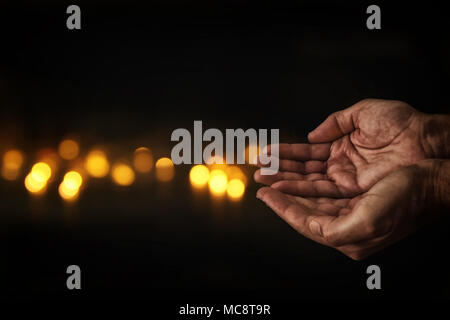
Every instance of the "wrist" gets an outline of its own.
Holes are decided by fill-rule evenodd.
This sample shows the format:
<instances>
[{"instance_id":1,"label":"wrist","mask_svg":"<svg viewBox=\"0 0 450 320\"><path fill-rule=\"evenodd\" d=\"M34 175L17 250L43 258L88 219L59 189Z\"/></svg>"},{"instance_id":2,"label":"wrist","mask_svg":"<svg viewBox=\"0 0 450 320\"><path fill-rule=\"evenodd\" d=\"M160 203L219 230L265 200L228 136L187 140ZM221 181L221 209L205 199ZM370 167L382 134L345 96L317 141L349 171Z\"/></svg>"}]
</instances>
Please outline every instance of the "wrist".
<instances>
[{"instance_id":1,"label":"wrist","mask_svg":"<svg viewBox=\"0 0 450 320\"><path fill-rule=\"evenodd\" d=\"M418 183L422 184L423 188L421 191L423 195L423 202L427 210L440 215L450 209L450 160L436 159L420 161L418 165L422 172L421 179Z\"/></svg>"},{"instance_id":2,"label":"wrist","mask_svg":"<svg viewBox=\"0 0 450 320\"><path fill-rule=\"evenodd\" d=\"M426 114L422 114L422 122L421 139L424 150L428 158L450 158L450 115Z\"/></svg>"}]
</instances>

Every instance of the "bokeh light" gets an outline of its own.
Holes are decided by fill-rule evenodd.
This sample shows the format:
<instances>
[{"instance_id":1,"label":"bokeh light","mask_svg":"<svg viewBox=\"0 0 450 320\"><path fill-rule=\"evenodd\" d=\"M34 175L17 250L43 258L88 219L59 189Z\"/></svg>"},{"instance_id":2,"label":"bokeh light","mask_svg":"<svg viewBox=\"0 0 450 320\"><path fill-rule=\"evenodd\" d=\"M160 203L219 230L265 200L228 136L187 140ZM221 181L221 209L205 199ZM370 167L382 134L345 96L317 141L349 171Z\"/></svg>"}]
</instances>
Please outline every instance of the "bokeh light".
<instances>
[{"instance_id":1,"label":"bokeh light","mask_svg":"<svg viewBox=\"0 0 450 320\"><path fill-rule=\"evenodd\" d=\"M223 170L217 169L215 169L211 171L208 183L209 189L212 194L217 195L223 195L227 189L227 185L228 179L226 174Z\"/></svg>"},{"instance_id":2,"label":"bokeh light","mask_svg":"<svg viewBox=\"0 0 450 320\"><path fill-rule=\"evenodd\" d=\"M4 179L9 180L13 180L17 179L20 173L21 168L24 162L24 157L21 151L17 150L10 150L5 153L3 157L3 161L1 170L1 174Z\"/></svg>"},{"instance_id":3,"label":"bokeh light","mask_svg":"<svg viewBox=\"0 0 450 320\"><path fill-rule=\"evenodd\" d=\"M156 176L159 181L165 182L169 181L173 179L175 173L174 170L174 165L171 159L164 157L159 159L158 160L155 165L156 171Z\"/></svg>"},{"instance_id":4,"label":"bokeh light","mask_svg":"<svg viewBox=\"0 0 450 320\"><path fill-rule=\"evenodd\" d=\"M227 186L227 193L228 197L232 200L237 200L241 199L244 194L245 190L245 185L243 181L239 179L233 179L231 180L230 180Z\"/></svg>"},{"instance_id":5,"label":"bokeh light","mask_svg":"<svg viewBox=\"0 0 450 320\"><path fill-rule=\"evenodd\" d=\"M246 187L248 180L241 168L237 166L228 166L226 170L227 175L229 179L230 180L237 179L241 180L244 184Z\"/></svg>"},{"instance_id":6,"label":"bokeh light","mask_svg":"<svg viewBox=\"0 0 450 320\"><path fill-rule=\"evenodd\" d=\"M50 178L52 174L52 171L50 165L45 162L39 162L32 166L30 175L32 176L33 180L39 181L43 181L47 182Z\"/></svg>"},{"instance_id":7,"label":"bokeh light","mask_svg":"<svg viewBox=\"0 0 450 320\"><path fill-rule=\"evenodd\" d=\"M190 171L189 178L192 186L196 188L200 188L204 187L208 184L209 176L209 170L206 166L202 165L195 165Z\"/></svg>"},{"instance_id":8,"label":"bokeh light","mask_svg":"<svg viewBox=\"0 0 450 320\"><path fill-rule=\"evenodd\" d=\"M117 164L113 166L112 171L112 178L115 183L121 186L128 186L132 184L134 182L135 178L135 174L131 167L125 164Z\"/></svg>"},{"instance_id":9,"label":"bokeh light","mask_svg":"<svg viewBox=\"0 0 450 320\"><path fill-rule=\"evenodd\" d=\"M70 201L76 199L78 195L79 191L79 189L78 188L74 189L69 188L63 181L59 186L58 191L61 197L65 200Z\"/></svg>"},{"instance_id":10,"label":"bokeh light","mask_svg":"<svg viewBox=\"0 0 450 320\"><path fill-rule=\"evenodd\" d=\"M29 173L26 177L24 183L27 190L31 193L36 193L34 194L40 193L44 190L47 184L47 180L40 179L36 179L36 175L35 177L32 173Z\"/></svg>"},{"instance_id":11,"label":"bokeh light","mask_svg":"<svg viewBox=\"0 0 450 320\"><path fill-rule=\"evenodd\" d=\"M87 171L92 177L99 178L105 177L108 173L110 167L109 162L104 152L99 150L92 150L87 156L85 164L85 167Z\"/></svg>"},{"instance_id":12,"label":"bokeh light","mask_svg":"<svg viewBox=\"0 0 450 320\"><path fill-rule=\"evenodd\" d=\"M44 191L48 181L52 175L52 171L48 163L43 162L39 162L34 164L30 172L26 177L24 182L26 189L30 192L35 194L40 193Z\"/></svg>"},{"instance_id":13,"label":"bokeh light","mask_svg":"<svg viewBox=\"0 0 450 320\"><path fill-rule=\"evenodd\" d=\"M76 171L70 171L65 174L65 175L62 182L59 186L58 191L60 195L64 200L71 201L77 199L79 192L81 186L83 181L82 177L80 173Z\"/></svg>"},{"instance_id":14,"label":"bokeh light","mask_svg":"<svg viewBox=\"0 0 450 320\"><path fill-rule=\"evenodd\" d=\"M75 141L70 139L66 139L61 142L58 149L58 152L62 159L69 160L75 159L78 155L80 150L79 144Z\"/></svg>"},{"instance_id":15,"label":"bokeh light","mask_svg":"<svg viewBox=\"0 0 450 320\"><path fill-rule=\"evenodd\" d=\"M136 171L142 173L146 173L150 172L153 166L153 160L154 162L153 156L149 148L144 147L140 147L135 150L134 155L133 164Z\"/></svg>"},{"instance_id":16,"label":"bokeh light","mask_svg":"<svg viewBox=\"0 0 450 320\"><path fill-rule=\"evenodd\" d=\"M63 181L68 188L71 189L78 189L81 187L83 180L81 174L75 171L69 171L69 172L65 174Z\"/></svg>"}]
</instances>

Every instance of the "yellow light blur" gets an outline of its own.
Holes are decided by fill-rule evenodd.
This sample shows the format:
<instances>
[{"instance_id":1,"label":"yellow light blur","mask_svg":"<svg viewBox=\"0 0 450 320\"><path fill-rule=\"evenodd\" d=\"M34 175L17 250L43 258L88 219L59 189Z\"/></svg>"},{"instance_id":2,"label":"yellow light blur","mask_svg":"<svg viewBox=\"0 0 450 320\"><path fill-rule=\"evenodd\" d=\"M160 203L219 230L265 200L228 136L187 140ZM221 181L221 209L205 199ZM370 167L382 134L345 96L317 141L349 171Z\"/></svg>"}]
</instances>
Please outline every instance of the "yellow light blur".
<instances>
[{"instance_id":1,"label":"yellow light blur","mask_svg":"<svg viewBox=\"0 0 450 320\"><path fill-rule=\"evenodd\" d=\"M154 162L153 156L149 148L144 147L140 147L135 150L134 154L134 158L133 162L135 170L142 173L146 173L150 172L153 166L153 160Z\"/></svg>"},{"instance_id":2,"label":"yellow light blur","mask_svg":"<svg viewBox=\"0 0 450 320\"><path fill-rule=\"evenodd\" d=\"M110 166L107 158L105 153L102 151L98 150L94 150L89 153L86 160L85 165L86 170L87 170L90 175L96 178L100 178L104 177L108 174Z\"/></svg>"},{"instance_id":3,"label":"yellow light blur","mask_svg":"<svg viewBox=\"0 0 450 320\"><path fill-rule=\"evenodd\" d=\"M3 157L3 165L6 169L11 170L16 170L20 169L24 161L24 157L22 153L18 150L10 150L5 153Z\"/></svg>"},{"instance_id":4,"label":"yellow light blur","mask_svg":"<svg viewBox=\"0 0 450 320\"><path fill-rule=\"evenodd\" d=\"M39 162L32 166L30 175L32 176L33 180L46 182L50 179L52 172L51 168L48 163L43 162Z\"/></svg>"},{"instance_id":5,"label":"yellow light blur","mask_svg":"<svg viewBox=\"0 0 450 320\"><path fill-rule=\"evenodd\" d=\"M135 174L134 172L128 165L124 164L118 164L113 167L112 172L112 177L114 182L119 185L124 186L128 186L132 184L134 182L135 178Z\"/></svg>"},{"instance_id":6,"label":"yellow light blur","mask_svg":"<svg viewBox=\"0 0 450 320\"><path fill-rule=\"evenodd\" d=\"M246 187L247 183L247 178L246 176L241 169L237 166L228 166L226 170L227 175L229 179L230 180L237 179L241 180L244 184Z\"/></svg>"},{"instance_id":7,"label":"yellow light blur","mask_svg":"<svg viewBox=\"0 0 450 320\"><path fill-rule=\"evenodd\" d=\"M58 191L61 197L65 200L69 201L73 200L77 198L79 192L79 188L70 188L66 182L64 180L59 186Z\"/></svg>"},{"instance_id":8,"label":"yellow light blur","mask_svg":"<svg viewBox=\"0 0 450 320\"><path fill-rule=\"evenodd\" d=\"M233 200L236 200L241 199L245 191L245 186L244 182L239 179L233 179L228 183L227 190L227 196Z\"/></svg>"},{"instance_id":9,"label":"yellow light blur","mask_svg":"<svg viewBox=\"0 0 450 320\"><path fill-rule=\"evenodd\" d=\"M32 193L39 193L44 190L45 186L46 188L47 180L40 179L36 179L36 176L31 173L27 175L25 179L25 186L28 191Z\"/></svg>"},{"instance_id":10,"label":"yellow light blur","mask_svg":"<svg viewBox=\"0 0 450 320\"><path fill-rule=\"evenodd\" d=\"M62 159L69 160L75 159L78 155L80 150L79 145L76 141L70 139L66 139L61 142L58 149L58 152Z\"/></svg>"},{"instance_id":11,"label":"yellow light blur","mask_svg":"<svg viewBox=\"0 0 450 320\"><path fill-rule=\"evenodd\" d=\"M158 160L155 165L156 171L156 175L157 179L163 182L166 182L172 180L174 176L174 166L172 160L168 158L164 157L159 159Z\"/></svg>"},{"instance_id":12,"label":"yellow light blur","mask_svg":"<svg viewBox=\"0 0 450 320\"><path fill-rule=\"evenodd\" d=\"M21 167L22 167L24 161L24 157L22 153L18 150L10 150L5 153L3 157L3 162L1 170L1 174L4 179L9 180L15 180L19 176Z\"/></svg>"},{"instance_id":13,"label":"yellow light blur","mask_svg":"<svg viewBox=\"0 0 450 320\"><path fill-rule=\"evenodd\" d=\"M73 190L78 189L81 187L83 181L82 177L79 172L73 171L68 171L70 172L66 173L63 179L63 182L66 187Z\"/></svg>"},{"instance_id":14,"label":"yellow light blur","mask_svg":"<svg viewBox=\"0 0 450 320\"><path fill-rule=\"evenodd\" d=\"M223 195L227 189L227 185L228 179L226 174L223 170L217 169L211 171L208 183L209 189L214 195Z\"/></svg>"},{"instance_id":15,"label":"yellow light blur","mask_svg":"<svg viewBox=\"0 0 450 320\"><path fill-rule=\"evenodd\" d=\"M202 165L195 165L190 171L189 177L190 179L191 185L197 188L200 188L206 186L208 182L209 178L209 170L206 166Z\"/></svg>"},{"instance_id":16,"label":"yellow light blur","mask_svg":"<svg viewBox=\"0 0 450 320\"><path fill-rule=\"evenodd\" d=\"M76 171L70 171L65 174L62 182L59 186L58 191L61 197L65 200L69 201L74 200L78 197L79 191L83 181L81 174Z\"/></svg>"}]
</instances>

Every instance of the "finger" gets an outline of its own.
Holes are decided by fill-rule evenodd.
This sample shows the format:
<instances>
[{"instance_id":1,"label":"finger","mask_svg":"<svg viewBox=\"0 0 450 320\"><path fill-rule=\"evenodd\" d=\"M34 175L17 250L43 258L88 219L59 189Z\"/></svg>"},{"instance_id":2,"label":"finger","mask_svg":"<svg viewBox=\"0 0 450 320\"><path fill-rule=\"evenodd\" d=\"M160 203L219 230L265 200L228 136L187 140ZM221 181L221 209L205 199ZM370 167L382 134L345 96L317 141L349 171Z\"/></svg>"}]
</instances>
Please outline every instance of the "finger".
<instances>
[{"instance_id":1,"label":"finger","mask_svg":"<svg viewBox=\"0 0 450 320\"><path fill-rule=\"evenodd\" d=\"M315 129L308 134L308 141L312 143L319 143L330 142L337 139L342 136L351 132L357 128L356 116L362 105L361 103L356 103L356 104L346 109L335 112L332 114Z\"/></svg>"},{"instance_id":2,"label":"finger","mask_svg":"<svg viewBox=\"0 0 450 320\"><path fill-rule=\"evenodd\" d=\"M309 222L316 216L311 214L311 209L304 205L298 203L288 196L270 187L263 187L257 191L257 198L261 200L283 219L285 221L298 232L311 239L323 243L324 238L313 232L309 228Z\"/></svg>"},{"instance_id":3,"label":"finger","mask_svg":"<svg viewBox=\"0 0 450 320\"><path fill-rule=\"evenodd\" d=\"M289 144L283 143L278 145L278 157L281 159L296 160L300 161L315 160L325 160L329 158L330 152L331 143L317 144ZM271 145L269 145L264 148L263 153L271 156Z\"/></svg>"},{"instance_id":4,"label":"finger","mask_svg":"<svg viewBox=\"0 0 450 320\"><path fill-rule=\"evenodd\" d=\"M279 159L279 171L285 171L302 173L325 172L327 165L325 161L312 160L303 162L293 160ZM256 164L260 167L267 167L271 164L262 164L259 160Z\"/></svg>"},{"instance_id":5,"label":"finger","mask_svg":"<svg viewBox=\"0 0 450 320\"><path fill-rule=\"evenodd\" d=\"M347 198L352 196L354 192L350 190L343 189L343 188L335 184L333 181L327 180L304 181L304 180L299 181L285 180L281 180L283 181L278 181L271 185L271 187L283 192L294 195L305 197L322 197L343 198Z\"/></svg>"},{"instance_id":6,"label":"finger","mask_svg":"<svg viewBox=\"0 0 450 320\"><path fill-rule=\"evenodd\" d=\"M322 180L326 179L326 175L319 173L313 173L304 175L299 173L293 172L280 171L273 175L262 175L261 170L257 170L254 174L254 180L259 183L267 185L270 185L278 181L287 180L304 180L309 181L318 180Z\"/></svg>"}]
</instances>

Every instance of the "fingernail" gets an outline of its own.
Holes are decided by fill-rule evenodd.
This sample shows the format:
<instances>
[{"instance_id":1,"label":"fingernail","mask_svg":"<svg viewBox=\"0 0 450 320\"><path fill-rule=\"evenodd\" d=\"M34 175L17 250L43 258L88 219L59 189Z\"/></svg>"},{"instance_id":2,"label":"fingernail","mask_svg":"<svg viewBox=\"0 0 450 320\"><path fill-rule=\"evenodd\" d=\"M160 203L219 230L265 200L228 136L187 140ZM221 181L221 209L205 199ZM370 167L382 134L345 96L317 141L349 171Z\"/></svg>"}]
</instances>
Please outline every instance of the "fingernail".
<instances>
[{"instance_id":1,"label":"fingernail","mask_svg":"<svg viewBox=\"0 0 450 320\"><path fill-rule=\"evenodd\" d=\"M322 229L320 224L314 220L310 222L309 227L312 233L316 234L322 237L323 237Z\"/></svg>"}]
</instances>

